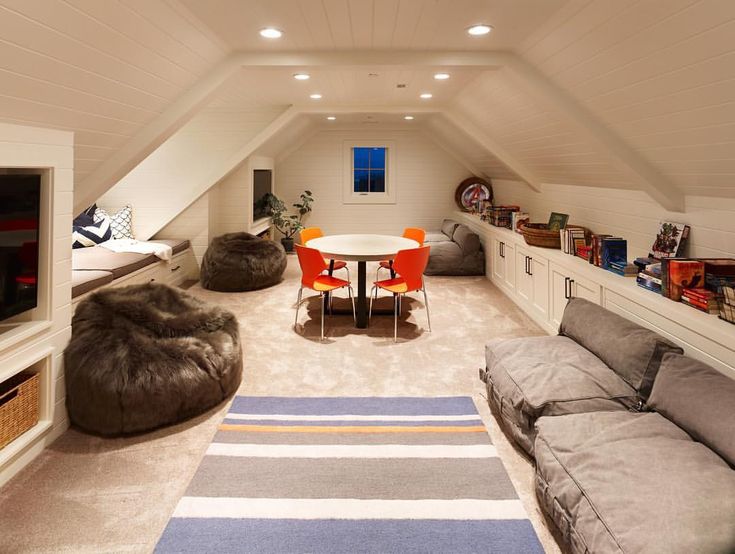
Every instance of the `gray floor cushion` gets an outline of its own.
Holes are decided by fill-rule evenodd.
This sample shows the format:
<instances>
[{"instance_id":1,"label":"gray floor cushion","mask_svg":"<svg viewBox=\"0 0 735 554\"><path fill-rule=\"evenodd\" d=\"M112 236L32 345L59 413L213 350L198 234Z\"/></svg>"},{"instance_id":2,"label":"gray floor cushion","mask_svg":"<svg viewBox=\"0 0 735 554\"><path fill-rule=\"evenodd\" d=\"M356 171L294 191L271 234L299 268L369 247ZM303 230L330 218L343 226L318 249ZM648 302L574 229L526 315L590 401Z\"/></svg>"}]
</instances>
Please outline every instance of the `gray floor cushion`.
<instances>
[{"instance_id":1,"label":"gray floor cushion","mask_svg":"<svg viewBox=\"0 0 735 554\"><path fill-rule=\"evenodd\" d=\"M280 243L264 239L248 233L241 232L222 235L213 239L206 251L201 264L200 280L203 287L209 290L224 292L240 292L264 288L280 283L287 264L286 254Z\"/></svg>"},{"instance_id":2,"label":"gray floor cushion","mask_svg":"<svg viewBox=\"0 0 735 554\"><path fill-rule=\"evenodd\" d=\"M735 552L735 471L718 455L703 444L693 441L686 432L657 413L595 412L538 419L535 452L537 467L536 490L541 503L560 529L568 548L575 553L602 553L721 554Z\"/></svg>"},{"instance_id":3,"label":"gray floor cushion","mask_svg":"<svg viewBox=\"0 0 735 554\"><path fill-rule=\"evenodd\" d=\"M489 400L521 447L529 454L533 455L534 423L540 417L603 410L626 410L637 403L636 392L597 357L567 337L551 336L510 339L495 339L486 344L486 380Z\"/></svg>"},{"instance_id":4,"label":"gray floor cushion","mask_svg":"<svg viewBox=\"0 0 735 554\"><path fill-rule=\"evenodd\" d=\"M430 243L447 242L451 242L451 240L448 236L441 232L427 232L425 236L424 242L425 244Z\"/></svg>"},{"instance_id":5,"label":"gray floor cushion","mask_svg":"<svg viewBox=\"0 0 735 554\"><path fill-rule=\"evenodd\" d=\"M102 435L114 435L141 432L184 420L207 411L235 392L241 380L242 360L238 322L234 315L218 306L207 304L177 289L158 283L117 288L106 288L94 293L79 303L72 321L72 337L64 353L66 404L71 422L82 429Z\"/></svg>"}]
</instances>

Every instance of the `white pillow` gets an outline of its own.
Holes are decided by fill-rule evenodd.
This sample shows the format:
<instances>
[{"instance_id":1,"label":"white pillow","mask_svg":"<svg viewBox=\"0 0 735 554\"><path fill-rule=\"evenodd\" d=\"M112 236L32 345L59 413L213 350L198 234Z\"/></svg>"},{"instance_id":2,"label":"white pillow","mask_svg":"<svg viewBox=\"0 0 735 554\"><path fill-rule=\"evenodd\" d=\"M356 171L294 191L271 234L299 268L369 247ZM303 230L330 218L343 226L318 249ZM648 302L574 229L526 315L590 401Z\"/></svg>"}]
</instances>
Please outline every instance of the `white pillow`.
<instances>
[{"instance_id":1,"label":"white pillow","mask_svg":"<svg viewBox=\"0 0 735 554\"><path fill-rule=\"evenodd\" d=\"M113 239L134 239L132 225L132 205L127 205L114 214L110 215L104 208L97 207L93 217L96 223L106 218L110 219L110 227Z\"/></svg>"}]
</instances>

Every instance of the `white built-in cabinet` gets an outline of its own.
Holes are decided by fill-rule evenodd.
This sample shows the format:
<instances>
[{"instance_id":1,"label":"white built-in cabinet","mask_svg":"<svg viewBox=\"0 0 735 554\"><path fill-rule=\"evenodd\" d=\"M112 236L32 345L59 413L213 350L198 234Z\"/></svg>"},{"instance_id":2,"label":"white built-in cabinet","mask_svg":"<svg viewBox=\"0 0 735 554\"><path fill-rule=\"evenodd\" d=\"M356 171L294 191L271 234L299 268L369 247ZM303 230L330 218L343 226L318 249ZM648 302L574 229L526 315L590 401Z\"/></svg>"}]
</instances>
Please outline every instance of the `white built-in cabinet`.
<instances>
[{"instance_id":1,"label":"white built-in cabinet","mask_svg":"<svg viewBox=\"0 0 735 554\"><path fill-rule=\"evenodd\" d=\"M687 354L735 377L735 326L719 319L715 316L703 313L638 287L633 278L616 275L558 250L529 246L521 235L508 229L494 227L467 213L456 212L453 217L479 234L486 254L486 276L548 333L557 334L569 298L584 298L664 335L682 346Z\"/></svg>"}]
</instances>

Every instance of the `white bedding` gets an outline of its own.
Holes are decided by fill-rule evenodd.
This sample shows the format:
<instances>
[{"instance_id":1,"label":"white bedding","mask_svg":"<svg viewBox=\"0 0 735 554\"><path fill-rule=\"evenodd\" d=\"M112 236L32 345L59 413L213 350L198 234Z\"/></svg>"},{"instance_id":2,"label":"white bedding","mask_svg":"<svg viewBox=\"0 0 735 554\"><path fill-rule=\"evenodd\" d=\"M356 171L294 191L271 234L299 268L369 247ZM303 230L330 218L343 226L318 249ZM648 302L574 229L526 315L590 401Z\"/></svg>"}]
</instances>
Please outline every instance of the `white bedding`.
<instances>
[{"instance_id":1,"label":"white bedding","mask_svg":"<svg viewBox=\"0 0 735 554\"><path fill-rule=\"evenodd\" d=\"M129 252L145 254L153 254L165 261L170 261L173 254L172 247L165 244L152 242L140 241L133 239L112 239L99 245L112 251L117 252Z\"/></svg>"}]
</instances>

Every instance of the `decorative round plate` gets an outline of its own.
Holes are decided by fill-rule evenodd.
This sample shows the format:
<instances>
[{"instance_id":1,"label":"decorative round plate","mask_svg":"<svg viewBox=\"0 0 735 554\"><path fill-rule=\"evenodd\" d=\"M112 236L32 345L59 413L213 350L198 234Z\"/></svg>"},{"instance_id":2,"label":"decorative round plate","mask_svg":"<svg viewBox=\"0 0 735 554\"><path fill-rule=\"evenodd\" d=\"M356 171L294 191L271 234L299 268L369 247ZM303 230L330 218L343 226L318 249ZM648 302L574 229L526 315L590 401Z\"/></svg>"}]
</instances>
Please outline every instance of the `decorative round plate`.
<instances>
[{"instance_id":1,"label":"decorative round plate","mask_svg":"<svg viewBox=\"0 0 735 554\"><path fill-rule=\"evenodd\" d=\"M455 194L455 200L459 208L464 211L469 211L474 207L476 207L479 201L487 201L492 203L493 197L492 185L487 181L478 177L472 177L462 181L457 188Z\"/></svg>"}]
</instances>

